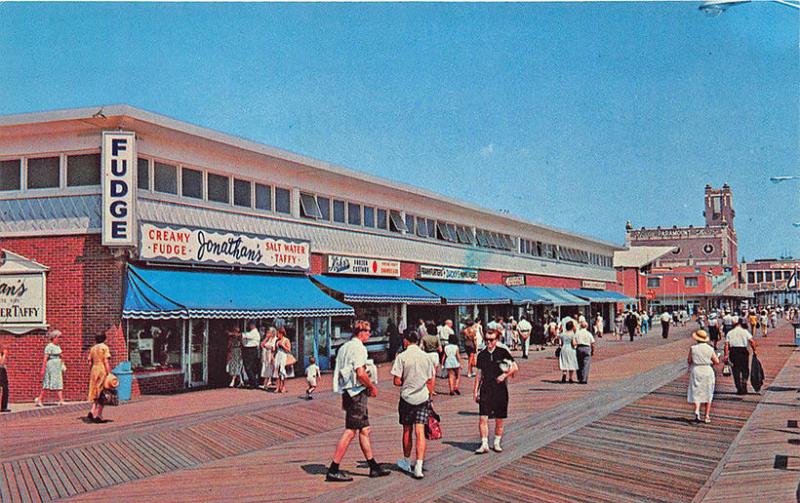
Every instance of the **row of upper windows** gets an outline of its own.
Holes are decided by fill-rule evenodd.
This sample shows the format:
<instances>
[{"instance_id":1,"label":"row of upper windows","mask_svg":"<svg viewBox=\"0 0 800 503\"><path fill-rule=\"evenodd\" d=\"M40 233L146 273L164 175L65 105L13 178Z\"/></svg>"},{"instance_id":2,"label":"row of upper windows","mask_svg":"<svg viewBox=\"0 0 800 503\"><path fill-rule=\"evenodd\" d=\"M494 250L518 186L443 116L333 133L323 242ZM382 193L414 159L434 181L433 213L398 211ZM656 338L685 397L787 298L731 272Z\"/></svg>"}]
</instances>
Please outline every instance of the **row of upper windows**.
<instances>
[{"instance_id":1,"label":"row of upper windows","mask_svg":"<svg viewBox=\"0 0 800 503\"><path fill-rule=\"evenodd\" d=\"M785 280L789 280L794 271L790 270L777 270L775 271L748 271L747 276L747 283L751 284L756 283L768 282Z\"/></svg>"},{"instance_id":2,"label":"row of upper windows","mask_svg":"<svg viewBox=\"0 0 800 503\"><path fill-rule=\"evenodd\" d=\"M521 254L608 267L612 267L611 257L514 237L504 234L410 214L330 197L301 192L299 214L305 218L407 234L454 243L508 251L517 251ZM290 215L292 211L291 192L289 188L270 185L161 161L139 157L137 161L137 186L141 190ZM0 161L0 192L89 186L99 186L101 181L101 158L99 152L12 159Z\"/></svg>"},{"instance_id":3,"label":"row of upper windows","mask_svg":"<svg viewBox=\"0 0 800 503\"><path fill-rule=\"evenodd\" d=\"M661 277L648 277L647 280L647 288L661 288ZM684 278L684 287L698 287L698 277L689 276ZM672 279L677 279L676 277Z\"/></svg>"}]
</instances>

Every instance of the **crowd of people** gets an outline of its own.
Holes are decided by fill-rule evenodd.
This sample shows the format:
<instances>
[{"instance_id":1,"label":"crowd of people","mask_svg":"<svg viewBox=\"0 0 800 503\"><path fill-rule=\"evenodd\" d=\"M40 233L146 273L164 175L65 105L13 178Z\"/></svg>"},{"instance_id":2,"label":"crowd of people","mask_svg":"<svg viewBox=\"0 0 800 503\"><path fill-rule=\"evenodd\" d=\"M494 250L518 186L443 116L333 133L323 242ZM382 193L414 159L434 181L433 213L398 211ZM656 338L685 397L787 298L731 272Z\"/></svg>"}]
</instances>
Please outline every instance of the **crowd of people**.
<instances>
[{"instance_id":1,"label":"crowd of people","mask_svg":"<svg viewBox=\"0 0 800 503\"><path fill-rule=\"evenodd\" d=\"M294 376L294 366L297 361L292 352L291 340L287 336L285 328L280 322L276 326L257 328L256 323L251 321L247 325L246 331L242 332L238 324L233 324L227 333L228 339L226 365L226 370L231 380L228 387L245 387L272 390L277 393L286 393L286 379ZM313 380L316 389L316 374L310 369L313 379L309 379L309 384ZM311 385L306 395L311 400L313 391Z\"/></svg>"}]
</instances>

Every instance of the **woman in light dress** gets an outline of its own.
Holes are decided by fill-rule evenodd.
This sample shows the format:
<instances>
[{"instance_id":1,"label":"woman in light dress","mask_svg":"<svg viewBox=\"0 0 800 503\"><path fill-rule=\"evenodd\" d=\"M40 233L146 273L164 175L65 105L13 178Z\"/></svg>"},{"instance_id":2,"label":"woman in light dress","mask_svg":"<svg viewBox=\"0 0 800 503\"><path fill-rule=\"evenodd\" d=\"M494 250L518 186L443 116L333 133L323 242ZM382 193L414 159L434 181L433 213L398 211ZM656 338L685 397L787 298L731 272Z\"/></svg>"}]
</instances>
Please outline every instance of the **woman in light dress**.
<instances>
[{"instance_id":1,"label":"woman in light dress","mask_svg":"<svg viewBox=\"0 0 800 503\"><path fill-rule=\"evenodd\" d=\"M264 380L262 386L263 390L273 386L273 376L275 372L275 353L277 341L277 331L274 327L270 327L267 332L265 337L261 344L262 354L262 363L261 376Z\"/></svg>"},{"instance_id":2,"label":"woman in light dress","mask_svg":"<svg viewBox=\"0 0 800 503\"><path fill-rule=\"evenodd\" d=\"M690 367L690 373L687 397L687 402L694 405L694 418L696 422L701 422L700 411L701 404L705 403L705 423L710 423L710 412L715 386L715 372L713 366L719 364L719 360L713 347L709 343L710 339L704 330L699 330L693 333L692 337L697 343L690 348L687 361Z\"/></svg>"},{"instance_id":3,"label":"woman in light dress","mask_svg":"<svg viewBox=\"0 0 800 503\"><path fill-rule=\"evenodd\" d=\"M604 327L604 321L602 315L599 313L597 313L594 322L594 335L598 338L602 338L603 331Z\"/></svg>"},{"instance_id":4,"label":"woman in light dress","mask_svg":"<svg viewBox=\"0 0 800 503\"><path fill-rule=\"evenodd\" d=\"M450 334L448 343L444 348L444 367L447 371L448 376L449 392L450 395L460 395L459 387L460 383L460 372L461 368L459 347L457 334Z\"/></svg>"},{"instance_id":5,"label":"woman in light dress","mask_svg":"<svg viewBox=\"0 0 800 503\"><path fill-rule=\"evenodd\" d=\"M59 340L62 333L58 330L53 330L48 333L49 341L44 350L44 359L41 367L42 387L41 393L34 400L35 405L42 408L44 396L47 391L53 391L57 392L58 398L58 405L64 405L63 394L63 374L66 368L61 358L62 350L59 345Z\"/></svg>"},{"instance_id":6,"label":"woman in light dress","mask_svg":"<svg viewBox=\"0 0 800 503\"><path fill-rule=\"evenodd\" d=\"M277 336L275 356L275 371L274 376L277 380L277 384L276 393L287 393L285 386L286 378L292 373L292 366L296 361L291 351L291 341L286 337L286 333L284 328L277 329Z\"/></svg>"},{"instance_id":7,"label":"woman in light dress","mask_svg":"<svg viewBox=\"0 0 800 503\"><path fill-rule=\"evenodd\" d=\"M90 349L88 357L91 366L90 373L88 401L92 402L92 408L87 417L97 423L103 423L102 413L104 405L102 401L102 392L105 387L106 378L111 372L110 360L111 354L109 349L105 342L106 338L106 334L100 334L95 337L96 344Z\"/></svg>"},{"instance_id":8,"label":"woman in light dress","mask_svg":"<svg viewBox=\"0 0 800 503\"><path fill-rule=\"evenodd\" d=\"M228 355L226 367L226 371L231 378L229 385L231 388L235 386L242 387L243 383L242 375L243 371L242 349L241 342L241 328L235 325L228 333ZM237 377L239 381L237 386Z\"/></svg>"},{"instance_id":9,"label":"woman in light dress","mask_svg":"<svg viewBox=\"0 0 800 503\"><path fill-rule=\"evenodd\" d=\"M568 383L574 383L573 377L574 373L579 369L576 350L573 344L575 336L575 327L573 321L567 321L565 325L565 331L559 335L559 346L561 350L559 357L559 366L562 373L561 383L567 382L567 375L569 378Z\"/></svg>"}]
</instances>

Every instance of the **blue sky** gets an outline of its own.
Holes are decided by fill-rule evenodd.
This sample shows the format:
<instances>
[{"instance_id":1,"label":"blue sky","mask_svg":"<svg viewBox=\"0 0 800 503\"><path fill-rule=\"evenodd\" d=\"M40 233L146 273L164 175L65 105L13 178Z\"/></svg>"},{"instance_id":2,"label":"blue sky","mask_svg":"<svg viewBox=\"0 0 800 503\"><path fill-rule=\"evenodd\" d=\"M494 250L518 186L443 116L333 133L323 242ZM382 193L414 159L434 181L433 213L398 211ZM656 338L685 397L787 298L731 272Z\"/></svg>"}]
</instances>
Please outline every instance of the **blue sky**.
<instances>
[{"instance_id":1,"label":"blue sky","mask_svg":"<svg viewBox=\"0 0 800 503\"><path fill-rule=\"evenodd\" d=\"M768 183L770 175L800 174L798 12L770 2L740 5L713 19L697 11L698 2L641 3L481 4L0 4L0 114L123 103L432 190L543 223L621 243L626 219L638 226L702 225L703 186L728 182L733 189L741 254L749 259L790 254L800 257L800 230L790 224L800 220L800 182Z\"/></svg>"}]
</instances>

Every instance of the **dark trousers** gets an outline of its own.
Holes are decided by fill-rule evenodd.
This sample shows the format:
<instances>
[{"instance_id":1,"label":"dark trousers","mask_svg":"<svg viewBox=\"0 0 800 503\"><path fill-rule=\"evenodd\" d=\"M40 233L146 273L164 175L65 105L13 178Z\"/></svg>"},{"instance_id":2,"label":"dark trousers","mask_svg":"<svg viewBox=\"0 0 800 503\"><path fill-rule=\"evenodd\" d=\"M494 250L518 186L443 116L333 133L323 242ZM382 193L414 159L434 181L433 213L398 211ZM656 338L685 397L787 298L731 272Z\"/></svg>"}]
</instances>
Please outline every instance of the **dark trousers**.
<instances>
[{"instance_id":1,"label":"dark trousers","mask_svg":"<svg viewBox=\"0 0 800 503\"><path fill-rule=\"evenodd\" d=\"M747 384L749 376L749 352L747 348L737 347L732 347L729 354L731 365L732 363L732 373L737 390L737 394L747 394Z\"/></svg>"},{"instance_id":2,"label":"dark trousers","mask_svg":"<svg viewBox=\"0 0 800 503\"><path fill-rule=\"evenodd\" d=\"M636 332L636 326L630 327L629 325L627 328L630 338L630 342L634 341L634 339Z\"/></svg>"},{"instance_id":3,"label":"dark trousers","mask_svg":"<svg viewBox=\"0 0 800 503\"><path fill-rule=\"evenodd\" d=\"M578 381L582 383L588 383L591 361L591 346L580 345L576 349L578 364L578 369L577 373Z\"/></svg>"},{"instance_id":4,"label":"dark trousers","mask_svg":"<svg viewBox=\"0 0 800 503\"><path fill-rule=\"evenodd\" d=\"M520 337L520 340L522 348L522 355L523 359L528 357L528 353L530 342L530 335L526 338Z\"/></svg>"},{"instance_id":5,"label":"dark trousers","mask_svg":"<svg viewBox=\"0 0 800 503\"><path fill-rule=\"evenodd\" d=\"M4 367L0 367L0 388L2 388L2 400L0 403L0 410L4 410L8 409L9 395L9 386L8 382L7 369Z\"/></svg>"},{"instance_id":6,"label":"dark trousers","mask_svg":"<svg viewBox=\"0 0 800 503\"><path fill-rule=\"evenodd\" d=\"M242 350L243 363L248 379L248 383L250 387L257 387L258 383L259 369L260 365L259 358L259 347L243 347Z\"/></svg>"},{"instance_id":7,"label":"dark trousers","mask_svg":"<svg viewBox=\"0 0 800 503\"><path fill-rule=\"evenodd\" d=\"M669 328L669 322L662 321L661 323L662 327L662 338L668 338Z\"/></svg>"}]
</instances>

